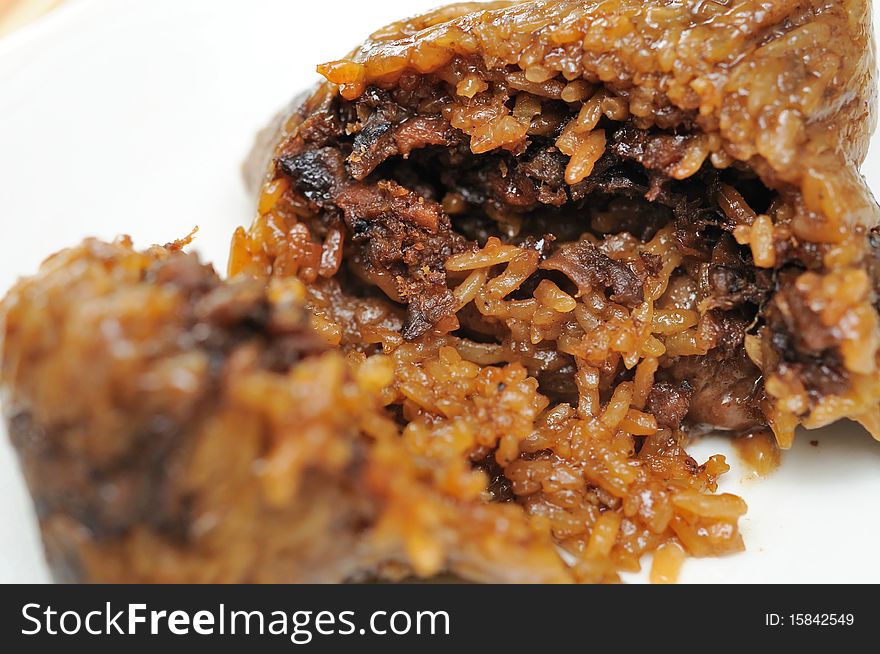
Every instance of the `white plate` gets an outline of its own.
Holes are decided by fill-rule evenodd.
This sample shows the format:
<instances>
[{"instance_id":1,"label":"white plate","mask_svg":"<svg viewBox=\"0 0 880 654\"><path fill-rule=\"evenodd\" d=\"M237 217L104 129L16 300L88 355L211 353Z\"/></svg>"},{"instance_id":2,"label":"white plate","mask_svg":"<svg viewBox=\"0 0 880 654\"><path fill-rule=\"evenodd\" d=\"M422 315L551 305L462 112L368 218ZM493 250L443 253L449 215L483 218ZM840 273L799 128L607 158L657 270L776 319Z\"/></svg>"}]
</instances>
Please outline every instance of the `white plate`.
<instances>
[{"instance_id":1,"label":"white plate","mask_svg":"<svg viewBox=\"0 0 880 654\"><path fill-rule=\"evenodd\" d=\"M0 42L0 251L0 292L8 288L18 275L33 273L44 256L93 234L107 239L126 231L141 246L185 235L195 224L201 227L195 247L224 270L227 245L233 226L249 222L253 206L240 183L239 166L257 129L297 91L315 81L314 65L343 55L372 30L397 18L429 8L442 0L407 0L378 2L258 0L219 3L209 0L80 0L62 8L42 21ZM880 524L875 503L880 502L880 445L856 427L842 425L801 436L776 473L764 481L746 480L725 438L708 438L692 449L698 460L720 451L734 464L721 489L743 495L751 509L742 524L748 552L726 558L687 561L683 582L880 582ZM0 582L48 581L29 500L6 438L0 438ZM880 161L876 147L864 173L880 189ZM328 28L327 17L340 21Z\"/></svg>"}]
</instances>

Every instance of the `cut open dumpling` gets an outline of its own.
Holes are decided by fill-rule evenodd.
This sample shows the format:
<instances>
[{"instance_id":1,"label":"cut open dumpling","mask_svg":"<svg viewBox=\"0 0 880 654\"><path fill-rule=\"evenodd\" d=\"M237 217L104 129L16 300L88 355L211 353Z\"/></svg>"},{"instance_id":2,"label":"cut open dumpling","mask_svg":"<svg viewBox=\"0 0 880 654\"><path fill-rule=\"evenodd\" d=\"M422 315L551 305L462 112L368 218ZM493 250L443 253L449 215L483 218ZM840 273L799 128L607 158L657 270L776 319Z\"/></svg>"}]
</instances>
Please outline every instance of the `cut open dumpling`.
<instances>
[{"instance_id":1,"label":"cut open dumpling","mask_svg":"<svg viewBox=\"0 0 880 654\"><path fill-rule=\"evenodd\" d=\"M318 67L328 81L265 132L247 171L259 186L258 217L234 236L226 283L173 247L137 255L128 244L88 245L61 256L7 299L4 374L12 432L41 513L47 547L66 577L102 580L334 580L430 576L444 571L478 581L614 581L654 550L661 578L686 554L704 556L739 551L742 499L714 491L727 466L722 456L698 464L684 450L688 437L707 429L772 436L786 449L796 430L850 417L880 434L877 301L878 208L858 173L873 122L873 65L867 2L623 2L527 2L454 5L383 29L344 60ZM103 401L64 406L57 395L40 391L68 378L78 362L94 358L92 392ZM119 362L109 340L118 336L144 356ZM58 320L40 322L34 298L49 294ZM117 320L121 336L88 329L97 315ZM71 356L48 363L43 343L63 342ZM146 386L155 390L146 404L119 390ZM148 513L136 500L148 491L161 510ZM99 482L127 489L123 495L94 492ZM181 392L178 372L199 381ZM95 418L102 405L120 422ZM140 308L122 300L131 294L144 298ZM94 436L79 441L84 423Z\"/></svg>"},{"instance_id":2,"label":"cut open dumpling","mask_svg":"<svg viewBox=\"0 0 880 654\"><path fill-rule=\"evenodd\" d=\"M795 425L817 426L848 416L874 429L877 419L875 260L877 208L857 172L871 122L868 32L846 33L860 57L826 52L867 8L861 2L839 7L773 2L771 11L753 15L749 3L703 3L688 9L649 3L524 3L483 12L457 5L382 31L348 59L318 67L330 81L285 120L260 197L260 216L249 232L235 235L231 272L301 277L312 289L310 302L342 348L417 341L427 335L442 335L467 359L481 365L522 362L551 401L576 401L578 375L599 374L603 393L633 378L640 365L657 370L642 376L673 386L688 398L688 412L664 422L740 430L770 425L784 448L790 445ZM365 317L349 315L343 296L368 300L379 309Z\"/></svg>"}]
</instances>

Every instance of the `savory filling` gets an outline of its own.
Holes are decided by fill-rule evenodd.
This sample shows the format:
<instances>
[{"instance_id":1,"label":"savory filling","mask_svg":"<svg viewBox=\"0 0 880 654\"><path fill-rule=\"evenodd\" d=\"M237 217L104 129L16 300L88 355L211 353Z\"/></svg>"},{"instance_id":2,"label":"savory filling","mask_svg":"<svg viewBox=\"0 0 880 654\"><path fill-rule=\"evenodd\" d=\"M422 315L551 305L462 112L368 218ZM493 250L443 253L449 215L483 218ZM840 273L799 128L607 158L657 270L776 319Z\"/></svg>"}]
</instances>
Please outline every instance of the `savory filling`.
<instances>
[{"instance_id":1,"label":"savory filling","mask_svg":"<svg viewBox=\"0 0 880 654\"><path fill-rule=\"evenodd\" d=\"M558 100L515 88L514 74L462 103L438 95L437 79L419 78L388 91L371 88L355 102L338 100L302 125L299 146L277 158L278 178L270 187L268 220L292 216L304 227L298 248L276 253L275 273L296 273L312 284L312 304L319 315L341 328L337 343L366 352L440 333L468 360L483 366L520 362L539 383L539 391L552 402L581 402L584 375L595 375L597 401L604 404L621 382L652 380L641 403L666 428L677 429L686 424L744 431L767 424L759 408L762 397L759 371L746 354L746 334L764 320L761 310L775 285L773 270L756 267L752 248L737 241L786 208L745 166L713 166L701 137L682 130L638 129L622 99L578 81L561 89ZM298 229L283 225L283 240L292 241ZM840 374L831 361L827 383ZM764 258L776 256L773 243Z\"/></svg>"}]
</instances>

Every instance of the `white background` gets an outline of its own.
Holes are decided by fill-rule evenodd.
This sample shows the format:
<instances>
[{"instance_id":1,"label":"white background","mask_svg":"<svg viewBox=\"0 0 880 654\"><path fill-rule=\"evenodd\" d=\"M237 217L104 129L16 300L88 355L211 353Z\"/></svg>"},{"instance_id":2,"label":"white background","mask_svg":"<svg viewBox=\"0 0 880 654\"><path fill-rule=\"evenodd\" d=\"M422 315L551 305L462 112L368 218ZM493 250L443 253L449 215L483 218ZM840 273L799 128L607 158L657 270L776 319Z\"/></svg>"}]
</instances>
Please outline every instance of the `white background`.
<instances>
[{"instance_id":1,"label":"white background","mask_svg":"<svg viewBox=\"0 0 880 654\"><path fill-rule=\"evenodd\" d=\"M235 225L249 223L254 206L240 182L240 164L257 130L297 91L316 81L315 64L342 56L373 30L393 20L433 7L440 0L324 1L277 0L78 0L0 42L0 293L20 275L33 273L45 255L92 235L108 239L127 231L139 246L170 241L200 226L196 248L224 271L228 240ZM751 508L742 525L748 552L735 556L686 562L683 582L880 582L880 519L880 446L858 428L846 424L800 437L778 472L766 480L746 479L724 438L708 438L691 449L698 460L722 451L735 466L721 487L744 496ZM0 582L48 581L29 500L9 445L0 432ZM880 147L875 147L864 171L873 188L880 188Z\"/></svg>"}]
</instances>

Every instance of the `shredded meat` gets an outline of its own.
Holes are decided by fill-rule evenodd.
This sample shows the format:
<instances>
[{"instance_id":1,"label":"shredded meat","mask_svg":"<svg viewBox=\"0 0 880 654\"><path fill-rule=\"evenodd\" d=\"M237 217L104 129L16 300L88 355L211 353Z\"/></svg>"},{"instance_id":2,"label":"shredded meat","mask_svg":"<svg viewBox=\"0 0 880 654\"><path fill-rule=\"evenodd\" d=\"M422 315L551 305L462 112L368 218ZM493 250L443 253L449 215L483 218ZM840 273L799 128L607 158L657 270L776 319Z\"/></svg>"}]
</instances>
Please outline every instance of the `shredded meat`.
<instances>
[{"instance_id":1,"label":"shredded meat","mask_svg":"<svg viewBox=\"0 0 880 654\"><path fill-rule=\"evenodd\" d=\"M451 146L458 142L459 137L446 121L436 116L411 116L400 110L400 106L387 101L367 119L353 141L351 153L346 160L352 177L361 181L380 164L391 157L400 155L406 158L414 151L429 146Z\"/></svg>"},{"instance_id":2,"label":"shredded meat","mask_svg":"<svg viewBox=\"0 0 880 654\"><path fill-rule=\"evenodd\" d=\"M444 318L452 314L455 303L447 287L443 264L449 256L465 247L465 241L451 229L451 222L438 203L432 202L392 181L383 181L376 185L348 181L340 152L336 149L324 148L319 150L281 157L278 161L279 168L304 188L306 197L320 210L341 212L357 250L353 256L359 261L361 274L373 280L380 276L389 281L380 286L394 300L408 302L408 316L404 331L405 338L412 340L425 333Z\"/></svg>"},{"instance_id":3,"label":"shredded meat","mask_svg":"<svg viewBox=\"0 0 880 654\"><path fill-rule=\"evenodd\" d=\"M759 372L741 349L732 353L723 354L719 351L709 356L686 357L676 360L665 373L675 384L686 384L691 388L687 417L693 424L741 432L765 423L758 404L763 392L759 383Z\"/></svg>"},{"instance_id":4,"label":"shredded meat","mask_svg":"<svg viewBox=\"0 0 880 654\"><path fill-rule=\"evenodd\" d=\"M641 283L635 272L624 263L611 259L586 240L564 245L554 254L542 263L541 267L546 270L555 270L561 272L571 279L582 291L598 286L612 290L611 299L631 308L642 302L644 297Z\"/></svg>"},{"instance_id":5,"label":"shredded meat","mask_svg":"<svg viewBox=\"0 0 880 654\"><path fill-rule=\"evenodd\" d=\"M615 154L621 158L636 161L648 170L656 171L671 175L676 167L690 150L690 146L695 137L691 134L677 134L655 133L637 129L631 126L627 126L617 132L609 148Z\"/></svg>"},{"instance_id":6,"label":"shredded meat","mask_svg":"<svg viewBox=\"0 0 880 654\"><path fill-rule=\"evenodd\" d=\"M678 429L689 412L691 395L693 395L693 389L688 381L683 381L677 384L666 382L658 382L653 385L646 402L646 409L655 416L658 424L669 429Z\"/></svg>"}]
</instances>

